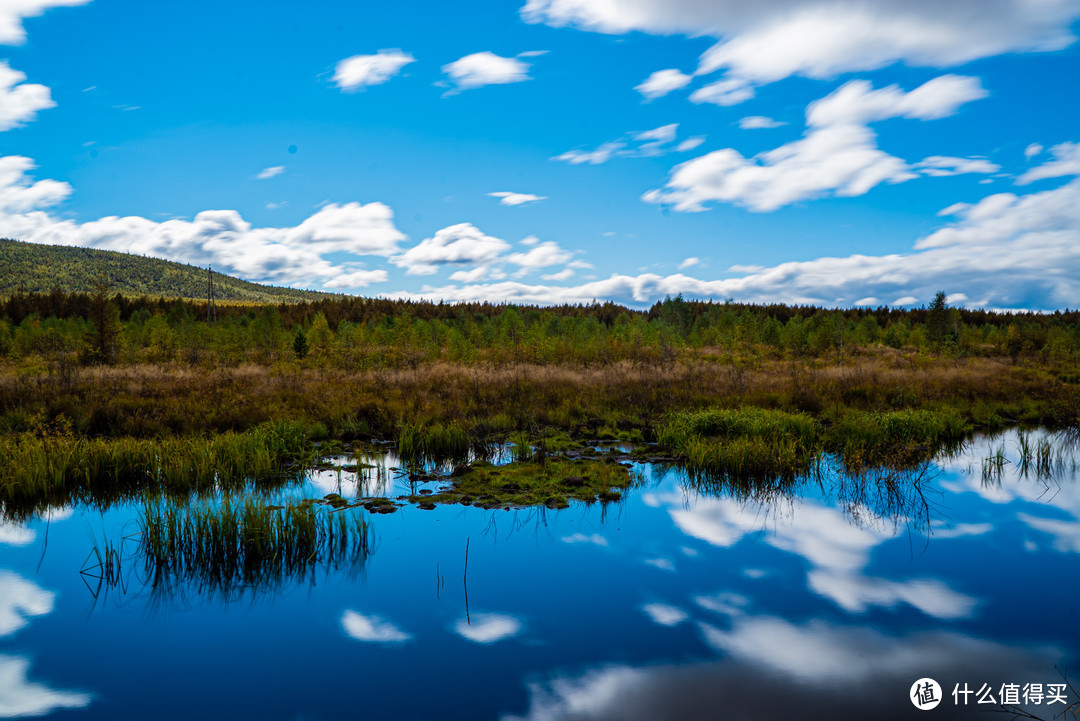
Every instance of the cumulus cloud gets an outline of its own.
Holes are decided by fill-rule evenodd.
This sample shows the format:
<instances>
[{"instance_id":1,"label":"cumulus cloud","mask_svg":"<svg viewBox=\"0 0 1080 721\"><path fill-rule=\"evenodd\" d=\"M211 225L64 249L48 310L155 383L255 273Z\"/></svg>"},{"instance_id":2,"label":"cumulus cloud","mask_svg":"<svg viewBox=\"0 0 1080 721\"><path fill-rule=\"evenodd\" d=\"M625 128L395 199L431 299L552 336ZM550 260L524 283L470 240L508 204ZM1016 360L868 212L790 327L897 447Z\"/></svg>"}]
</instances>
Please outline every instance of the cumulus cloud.
<instances>
[{"instance_id":1,"label":"cumulus cloud","mask_svg":"<svg viewBox=\"0 0 1080 721\"><path fill-rule=\"evenodd\" d=\"M547 241L534 244L528 252L511 254L506 258L507 262L526 268L533 269L568 263L573 259L573 253L562 248L556 243L552 241Z\"/></svg>"},{"instance_id":2,"label":"cumulus cloud","mask_svg":"<svg viewBox=\"0 0 1080 721\"><path fill-rule=\"evenodd\" d=\"M907 93L893 85L876 91L866 81L854 80L806 107L807 130L802 138L748 159L731 147L718 150L678 165L673 170L664 189L649 190L642 198L648 202L667 204L682 212L704 211L708 202L725 202L742 206L756 212L768 212L793 203L831 195L845 197L863 195L882 183L900 183L919 176L906 162L879 149L876 136L866 123L898 117L932 120L954 113L961 104L986 95L977 78L943 76L931 80Z\"/></svg>"},{"instance_id":3,"label":"cumulus cloud","mask_svg":"<svg viewBox=\"0 0 1080 721\"><path fill-rule=\"evenodd\" d=\"M496 298L519 303L589 303L596 299L608 299L639 308L675 294L707 299L735 298L741 302L845 306L859 299L884 298L898 305L929 301L941 287L965 294L973 307L1036 309L1054 309L1074 305L1080 290L1080 180L1058 188L1022 196L1007 193L990 196L976 204L950 207L956 220L922 239L907 253L820 258L751 269L737 277L707 281L678 273L666 276L647 273L634 276L615 274L607 278L571 286L502 282L464 286L428 287L417 293L397 293L398 297L472 301Z\"/></svg>"},{"instance_id":4,"label":"cumulus cloud","mask_svg":"<svg viewBox=\"0 0 1080 721\"><path fill-rule=\"evenodd\" d=\"M762 116L749 116L739 119L739 127L742 129L769 129L779 127L786 124L768 117Z\"/></svg>"},{"instance_id":5,"label":"cumulus cloud","mask_svg":"<svg viewBox=\"0 0 1080 721\"><path fill-rule=\"evenodd\" d=\"M342 627L349 637L360 641L382 643L400 643L410 640L412 636L388 621L374 615L366 615L350 610L346 610L341 620Z\"/></svg>"},{"instance_id":6,"label":"cumulus cloud","mask_svg":"<svg viewBox=\"0 0 1080 721\"><path fill-rule=\"evenodd\" d=\"M547 199L547 196L541 196L533 194L512 192L508 191L489 192L487 196L500 198L500 204L508 206L518 206Z\"/></svg>"},{"instance_id":7,"label":"cumulus cloud","mask_svg":"<svg viewBox=\"0 0 1080 721\"><path fill-rule=\"evenodd\" d=\"M34 119L39 110L55 107L48 87L39 84L25 83L26 75L10 67L6 61L0 61L0 131L7 131ZM0 20L2 20L2 10L0 10Z\"/></svg>"},{"instance_id":8,"label":"cumulus cloud","mask_svg":"<svg viewBox=\"0 0 1080 721\"><path fill-rule=\"evenodd\" d=\"M460 223L439 230L431 237L425 239L392 260L396 265L406 268L408 274L426 275L435 273L441 267L447 265L476 264L484 265L489 264L510 248L510 244L501 239L486 235L470 223Z\"/></svg>"},{"instance_id":9,"label":"cumulus cloud","mask_svg":"<svg viewBox=\"0 0 1080 721\"><path fill-rule=\"evenodd\" d=\"M1035 156L1039 155L1044 149L1042 145L1037 143L1031 143L1026 147L1024 151L1024 155L1026 159L1030 159Z\"/></svg>"},{"instance_id":10,"label":"cumulus cloud","mask_svg":"<svg viewBox=\"0 0 1080 721\"><path fill-rule=\"evenodd\" d=\"M678 122L643 131L629 131L626 136L606 142L593 150L571 150L551 158L571 164L602 164L615 157L656 157L672 152L671 144L677 137ZM704 142L705 137L695 136L680 143L674 150L683 151L692 149Z\"/></svg>"},{"instance_id":11,"label":"cumulus cloud","mask_svg":"<svg viewBox=\"0 0 1080 721\"><path fill-rule=\"evenodd\" d=\"M735 105L754 97L755 91L750 83L740 78L733 77L723 79L706 85L694 91L690 96L690 100L695 103L708 103L723 106Z\"/></svg>"},{"instance_id":12,"label":"cumulus cloud","mask_svg":"<svg viewBox=\"0 0 1080 721\"><path fill-rule=\"evenodd\" d=\"M611 141L604 143L592 151L574 150L568 151L552 158L554 160L560 160L574 165L581 164L603 164L612 158L625 146L624 142Z\"/></svg>"},{"instance_id":13,"label":"cumulus cloud","mask_svg":"<svg viewBox=\"0 0 1080 721\"><path fill-rule=\"evenodd\" d=\"M263 180L275 177L283 173L285 169L284 166L273 166L262 169L256 176L256 179Z\"/></svg>"},{"instance_id":14,"label":"cumulus cloud","mask_svg":"<svg viewBox=\"0 0 1080 721\"><path fill-rule=\"evenodd\" d=\"M87 3L91 0L10 0L0 3L0 44L9 45L20 45L25 42L26 34L21 20L30 17L35 17L40 15L49 8L79 6Z\"/></svg>"},{"instance_id":15,"label":"cumulus cloud","mask_svg":"<svg viewBox=\"0 0 1080 721\"><path fill-rule=\"evenodd\" d=\"M37 534L31 529L22 524L6 520L0 520L0 544L4 544L14 546L26 546L33 542Z\"/></svg>"},{"instance_id":16,"label":"cumulus cloud","mask_svg":"<svg viewBox=\"0 0 1080 721\"><path fill-rule=\"evenodd\" d=\"M530 65L517 58L502 57L489 51L484 51L465 56L453 62L443 66L442 70L452 80L456 87L456 92L494 84L506 84L530 80L528 73Z\"/></svg>"},{"instance_id":17,"label":"cumulus cloud","mask_svg":"<svg viewBox=\"0 0 1080 721\"><path fill-rule=\"evenodd\" d=\"M681 262L678 267L679 270L683 270L692 267L701 263L700 258L696 257L688 257Z\"/></svg>"},{"instance_id":18,"label":"cumulus cloud","mask_svg":"<svg viewBox=\"0 0 1080 721\"><path fill-rule=\"evenodd\" d=\"M382 283L388 281L388 274L386 270L378 269L380 270L363 270L346 273L337 276L323 283L324 287L335 289L363 288L375 283Z\"/></svg>"},{"instance_id":19,"label":"cumulus cloud","mask_svg":"<svg viewBox=\"0 0 1080 721\"><path fill-rule=\"evenodd\" d=\"M985 174L998 172L1001 167L985 158L977 157L962 158L943 156L930 156L912 166L927 176L941 177L967 173L978 173Z\"/></svg>"},{"instance_id":20,"label":"cumulus cloud","mask_svg":"<svg viewBox=\"0 0 1080 721\"><path fill-rule=\"evenodd\" d=\"M384 84L399 73L406 65L416 61L411 54L396 49L392 50L381 50L372 55L358 55L347 58L338 62L332 79L342 90L349 91L360 90L372 85Z\"/></svg>"},{"instance_id":21,"label":"cumulus cloud","mask_svg":"<svg viewBox=\"0 0 1080 721\"><path fill-rule=\"evenodd\" d=\"M107 217L83 223L54 216L47 210L67 197L72 187L52 180L32 181L27 174L34 166L30 159L17 156L0 157L0 220L7 235L29 242L85 247L129 252L199 265L211 264L223 271L261 282L312 285L352 273L356 266L328 261L324 256L333 253L389 257L399 252L398 243L406 237L394 226L392 209L381 203L327 204L295 227L255 228L235 210L209 210L198 213L193 219L158 222L141 217ZM368 275L368 282L377 282L378 276Z\"/></svg>"},{"instance_id":22,"label":"cumulus cloud","mask_svg":"<svg viewBox=\"0 0 1080 721\"><path fill-rule=\"evenodd\" d=\"M697 75L724 70L731 85L712 88L702 100L736 102L755 86L797 75L819 79L832 78L844 73L873 70L899 62L912 66L949 67L1008 52L1051 51L1066 47L1076 40L1069 27L1080 15L1080 4L1073 0L1052 0L1035 4L1021 0L952 0L948 3L910 2L903 0L767 0L751 3L734 0L707 2L689 0L529 0L520 12L526 21L618 34L636 31L657 34L681 34L712 37L719 41L701 56Z\"/></svg>"},{"instance_id":23,"label":"cumulus cloud","mask_svg":"<svg viewBox=\"0 0 1080 721\"><path fill-rule=\"evenodd\" d=\"M961 105L988 96L977 77L945 75L930 80L907 93L895 85L875 90L866 80L852 80L827 96L810 104L806 112L807 125L819 127L846 124L864 124L896 117L924 120L940 119L956 113Z\"/></svg>"},{"instance_id":24,"label":"cumulus cloud","mask_svg":"<svg viewBox=\"0 0 1080 721\"><path fill-rule=\"evenodd\" d=\"M588 535L578 532L562 538L563 542L571 544L582 543L589 543L601 546L608 546L608 541L604 536L597 534Z\"/></svg>"},{"instance_id":25,"label":"cumulus cloud","mask_svg":"<svg viewBox=\"0 0 1080 721\"><path fill-rule=\"evenodd\" d=\"M1027 171L1016 180L1017 184L1022 185L1028 184L1039 180L1074 175L1080 175L1080 143L1064 142L1049 149L1054 159Z\"/></svg>"},{"instance_id":26,"label":"cumulus cloud","mask_svg":"<svg viewBox=\"0 0 1080 721\"><path fill-rule=\"evenodd\" d=\"M453 628L455 632L470 641L480 644L489 644L510 638L518 634L522 627L521 621L511 615L488 613L472 614L471 619L460 619Z\"/></svg>"},{"instance_id":27,"label":"cumulus cloud","mask_svg":"<svg viewBox=\"0 0 1080 721\"><path fill-rule=\"evenodd\" d=\"M687 85L692 81L693 76L685 74L676 69L665 69L654 72L644 81L634 88L648 101L658 98Z\"/></svg>"}]
</instances>

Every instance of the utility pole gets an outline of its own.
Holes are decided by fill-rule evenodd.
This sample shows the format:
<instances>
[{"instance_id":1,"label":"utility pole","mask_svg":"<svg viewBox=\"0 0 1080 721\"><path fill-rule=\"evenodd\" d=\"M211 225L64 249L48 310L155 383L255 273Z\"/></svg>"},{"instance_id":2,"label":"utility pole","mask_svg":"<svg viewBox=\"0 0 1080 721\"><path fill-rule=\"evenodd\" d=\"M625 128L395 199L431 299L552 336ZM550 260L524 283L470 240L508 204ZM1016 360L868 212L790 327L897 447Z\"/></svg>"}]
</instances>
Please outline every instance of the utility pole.
<instances>
[{"instance_id":1,"label":"utility pole","mask_svg":"<svg viewBox=\"0 0 1080 721\"><path fill-rule=\"evenodd\" d=\"M207 304L207 322L211 323L216 321L216 309L214 291L212 266L208 266L208 281Z\"/></svg>"}]
</instances>

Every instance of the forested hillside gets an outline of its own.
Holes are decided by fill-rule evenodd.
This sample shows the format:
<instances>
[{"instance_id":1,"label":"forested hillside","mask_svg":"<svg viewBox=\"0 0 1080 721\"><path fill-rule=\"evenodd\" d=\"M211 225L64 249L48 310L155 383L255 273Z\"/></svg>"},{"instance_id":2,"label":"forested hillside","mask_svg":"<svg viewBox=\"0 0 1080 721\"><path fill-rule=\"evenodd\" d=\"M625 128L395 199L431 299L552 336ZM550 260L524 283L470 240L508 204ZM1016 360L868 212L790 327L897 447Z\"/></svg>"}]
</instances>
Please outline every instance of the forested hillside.
<instances>
[{"instance_id":1,"label":"forested hillside","mask_svg":"<svg viewBox=\"0 0 1080 721\"><path fill-rule=\"evenodd\" d=\"M0 297L17 292L48 292L56 288L68 293L91 292L95 282L103 279L111 292L130 297L142 296L193 299L205 299L207 294L207 269L169 261L116 252L65 246L51 246L0 239ZM284 303L337 297L331 294L262 285L237 279L214 272L215 297L220 301L242 301Z\"/></svg>"}]
</instances>

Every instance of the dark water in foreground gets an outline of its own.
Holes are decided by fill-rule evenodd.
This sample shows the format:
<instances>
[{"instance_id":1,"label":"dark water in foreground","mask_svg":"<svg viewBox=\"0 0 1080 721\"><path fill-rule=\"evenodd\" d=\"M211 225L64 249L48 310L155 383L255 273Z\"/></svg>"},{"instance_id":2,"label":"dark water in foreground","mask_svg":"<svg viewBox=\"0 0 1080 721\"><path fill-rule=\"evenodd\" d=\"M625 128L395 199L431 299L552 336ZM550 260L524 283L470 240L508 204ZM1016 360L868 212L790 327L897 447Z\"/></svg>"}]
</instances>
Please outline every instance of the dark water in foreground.
<instances>
[{"instance_id":1,"label":"dark water in foreground","mask_svg":"<svg viewBox=\"0 0 1080 721\"><path fill-rule=\"evenodd\" d=\"M138 507L62 509L28 524L0 523L0 717L47 717L59 719L451 719L606 720L796 718L958 718L998 707L977 701L1016 693L1023 710L1050 720L1078 698L1055 668L1070 669L1080 661L1080 474L1071 460L1057 464L1052 478L1020 473L1016 434L972 441L960 455L925 469L917 478L836 489L833 479L802 484L794 495L691 490L677 471L638 465L644 483L615 504L572 505L568 510L489 511L456 505L427 512L414 507L370 518L374 549L366 565L223 594L184 581L154 590L131 555ZM125 551L121 582L111 586L79 572L96 540L107 538ZM944 698L936 709L923 713L910 700L911 685L923 676L937 680ZM318 497L339 489L336 472L316 473L301 496ZM984 474L983 459L1001 446L1013 462ZM353 477L343 474L339 491L347 498L357 492ZM383 473L383 494L398 494L392 475Z\"/></svg>"}]
</instances>

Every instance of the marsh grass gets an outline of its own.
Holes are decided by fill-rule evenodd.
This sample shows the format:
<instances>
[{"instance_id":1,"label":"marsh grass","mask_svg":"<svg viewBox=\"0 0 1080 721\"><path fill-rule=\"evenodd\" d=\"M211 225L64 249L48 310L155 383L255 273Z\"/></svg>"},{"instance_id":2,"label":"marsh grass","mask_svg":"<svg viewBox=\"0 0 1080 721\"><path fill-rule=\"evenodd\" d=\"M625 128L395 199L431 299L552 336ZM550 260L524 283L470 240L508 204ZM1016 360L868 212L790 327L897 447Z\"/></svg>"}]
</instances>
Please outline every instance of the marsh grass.
<instances>
[{"instance_id":1,"label":"marsh grass","mask_svg":"<svg viewBox=\"0 0 1080 721\"><path fill-rule=\"evenodd\" d=\"M488 508L543 506L550 508L566 508L571 500L590 502L601 501L606 502L619 500L623 491L633 486L639 479L626 466L612 461L551 455L541 460L530 459L511 462L505 465L494 465L485 461L476 461L455 471L449 487L430 495L415 495L407 498L411 503L457 503Z\"/></svg>"},{"instance_id":2,"label":"marsh grass","mask_svg":"<svg viewBox=\"0 0 1080 721\"><path fill-rule=\"evenodd\" d=\"M848 413L830 427L824 439L826 448L842 457L845 463L854 468L882 465L892 467L918 464L931 458L944 450L957 446L971 431L961 415L951 410L906 409L897 411L862 413Z\"/></svg>"},{"instance_id":3,"label":"marsh grass","mask_svg":"<svg viewBox=\"0 0 1080 721\"><path fill-rule=\"evenodd\" d=\"M24 434L0 437L0 503L6 516L15 516L53 505L90 500L103 507L120 500L158 493L180 495L221 490L239 490L253 485L278 485L298 478L303 468L315 458L304 425L277 422L264 424L246 432L156 439L113 438L76 438L69 434Z\"/></svg>"},{"instance_id":4,"label":"marsh grass","mask_svg":"<svg viewBox=\"0 0 1080 721\"><path fill-rule=\"evenodd\" d=\"M193 584L199 591L229 598L239 592L275 589L286 583L304 580L317 570L355 572L362 569L371 552L370 528L357 510L336 511L314 502L304 501L275 507L260 499L233 500L227 495L212 503L185 504L165 498L145 500L139 520L141 535L138 553L151 586L167 588L178 583Z\"/></svg>"},{"instance_id":5,"label":"marsh grass","mask_svg":"<svg viewBox=\"0 0 1080 721\"><path fill-rule=\"evenodd\" d=\"M657 432L658 442L680 454L692 471L724 477L753 479L774 478L789 480L812 471L819 460L818 443L820 432L818 423L806 414L755 408L721 409L672 414Z\"/></svg>"}]
</instances>

